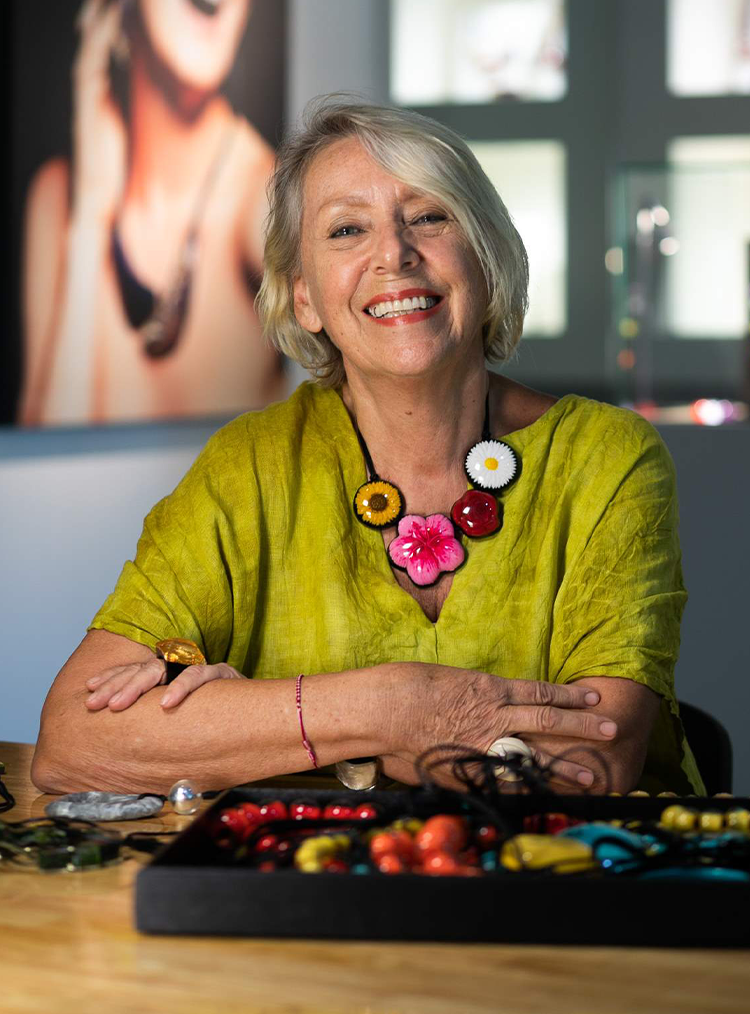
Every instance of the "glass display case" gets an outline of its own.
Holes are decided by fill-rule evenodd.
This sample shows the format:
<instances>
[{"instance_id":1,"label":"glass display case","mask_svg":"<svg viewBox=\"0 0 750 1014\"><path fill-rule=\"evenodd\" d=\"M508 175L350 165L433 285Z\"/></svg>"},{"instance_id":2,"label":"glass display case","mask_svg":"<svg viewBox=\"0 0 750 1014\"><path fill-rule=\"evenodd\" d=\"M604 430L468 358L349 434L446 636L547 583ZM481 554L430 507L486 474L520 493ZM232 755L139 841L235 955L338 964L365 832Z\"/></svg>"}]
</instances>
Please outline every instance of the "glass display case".
<instances>
[{"instance_id":1,"label":"glass display case","mask_svg":"<svg viewBox=\"0 0 750 1014\"><path fill-rule=\"evenodd\" d=\"M659 165L628 165L620 168L612 190L612 244L605 257L612 284L612 319L608 339L607 360L612 388L619 403L636 409L653 421L692 422L713 425L747 419L750 389L750 160L695 161L711 149L700 145L700 139L676 140L671 147L672 161ZM737 146L731 143L722 150L737 154Z\"/></svg>"}]
</instances>

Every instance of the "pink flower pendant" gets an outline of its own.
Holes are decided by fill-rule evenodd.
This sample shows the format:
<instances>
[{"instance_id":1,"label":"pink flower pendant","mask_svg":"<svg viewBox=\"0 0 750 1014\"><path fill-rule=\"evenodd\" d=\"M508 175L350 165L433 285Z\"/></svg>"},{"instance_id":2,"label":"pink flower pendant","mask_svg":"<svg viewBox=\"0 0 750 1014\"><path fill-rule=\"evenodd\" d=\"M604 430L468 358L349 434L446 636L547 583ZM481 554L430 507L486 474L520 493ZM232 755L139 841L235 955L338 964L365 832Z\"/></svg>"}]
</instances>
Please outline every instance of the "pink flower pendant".
<instances>
[{"instance_id":1,"label":"pink flower pendant","mask_svg":"<svg viewBox=\"0 0 750 1014\"><path fill-rule=\"evenodd\" d=\"M435 514L425 517L417 515L406 515L399 521L397 537L388 546L388 554L395 566L406 570L408 577L417 585L424 586L433 584L441 573L455 570L464 561L464 550L456 538L451 521L444 514Z\"/></svg>"}]
</instances>

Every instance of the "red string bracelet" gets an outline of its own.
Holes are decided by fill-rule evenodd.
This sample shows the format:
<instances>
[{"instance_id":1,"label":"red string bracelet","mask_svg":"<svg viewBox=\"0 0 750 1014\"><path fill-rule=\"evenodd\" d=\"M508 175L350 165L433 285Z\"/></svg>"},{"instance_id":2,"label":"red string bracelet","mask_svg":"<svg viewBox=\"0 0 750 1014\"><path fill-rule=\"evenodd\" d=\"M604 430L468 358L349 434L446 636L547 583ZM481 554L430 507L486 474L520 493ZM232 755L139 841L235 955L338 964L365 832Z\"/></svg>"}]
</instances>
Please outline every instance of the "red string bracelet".
<instances>
[{"instance_id":1,"label":"red string bracelet","mask_svg":"<svg viewBox=\"0 0 750 1014\"><path fill-rule=\"evenodd\" d=\"M314 749L308 740L305 732L302 715L301 700L301 684L304 674L299 674L296 679L296 704L300 727L303 745L314 768L318 768L318 764Z\"/></svg>"}]
</instances>

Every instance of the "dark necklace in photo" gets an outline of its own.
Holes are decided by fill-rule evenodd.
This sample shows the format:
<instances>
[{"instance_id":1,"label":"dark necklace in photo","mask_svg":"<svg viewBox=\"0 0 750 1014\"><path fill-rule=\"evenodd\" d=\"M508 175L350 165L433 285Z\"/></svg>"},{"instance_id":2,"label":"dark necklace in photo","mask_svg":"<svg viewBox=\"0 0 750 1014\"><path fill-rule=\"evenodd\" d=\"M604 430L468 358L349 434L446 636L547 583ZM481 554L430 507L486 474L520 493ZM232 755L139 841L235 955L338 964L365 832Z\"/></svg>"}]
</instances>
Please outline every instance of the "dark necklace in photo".
<instances>
[{"instance_id":1,"label":"dark necklace in photo","mask_svg":"<svg viewBox=\"0 0 750 1014\"><path fill-rule=\"evenodd\" d=\"M511 484L519 475L519 460L512 448L504 442L492 439L490 433L488 392L485 403L485 413L481 440L473 445L466 454L464 465L467 478L474 488L466 491L452 506L449 517L439 513L426 516L408 514L403 495L396 485L380 477L376 471L367 445L355 422L355 427L365 460L369 479L357 489L353 502L356 517L365 526L380 530L398 524L398 534L389 545L387 552L392 564L405 571L412 582L422 587L434 584L443 572L452 572L464 562L465 552L456 535L456 529L472 539L495 534L502 526L501 507L495 495Z\"/></svg>"}]
</instances>

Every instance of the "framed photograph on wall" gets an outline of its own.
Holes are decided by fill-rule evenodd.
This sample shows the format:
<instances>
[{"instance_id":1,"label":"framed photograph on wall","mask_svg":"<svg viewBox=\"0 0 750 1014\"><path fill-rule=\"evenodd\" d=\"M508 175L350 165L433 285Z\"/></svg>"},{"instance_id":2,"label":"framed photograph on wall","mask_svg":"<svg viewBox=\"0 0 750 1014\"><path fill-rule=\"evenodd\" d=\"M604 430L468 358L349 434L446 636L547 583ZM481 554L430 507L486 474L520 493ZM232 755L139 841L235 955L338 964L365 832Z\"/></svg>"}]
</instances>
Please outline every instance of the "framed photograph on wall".
<instances>
[{"instance_id":1,"label":"framed photograph on wall","mask_svg":"<svg viewBox=\"0 0 750 1014\"><path fill-rule=\"evenodd\" d=\"M287 389L282 359L263 341L253 304L262 271L262 231L266 208L266 186L283 126L287 13L282 0L15 0L7 9L10 89L12 270L8 278L9 300L0 364L0 419L6 424L24 426L85 425L234 414L282 398Z\"/></svg>"}]
</instances>

